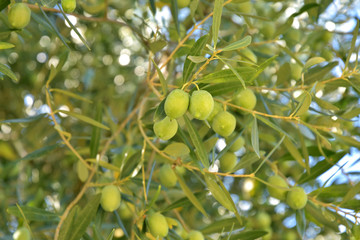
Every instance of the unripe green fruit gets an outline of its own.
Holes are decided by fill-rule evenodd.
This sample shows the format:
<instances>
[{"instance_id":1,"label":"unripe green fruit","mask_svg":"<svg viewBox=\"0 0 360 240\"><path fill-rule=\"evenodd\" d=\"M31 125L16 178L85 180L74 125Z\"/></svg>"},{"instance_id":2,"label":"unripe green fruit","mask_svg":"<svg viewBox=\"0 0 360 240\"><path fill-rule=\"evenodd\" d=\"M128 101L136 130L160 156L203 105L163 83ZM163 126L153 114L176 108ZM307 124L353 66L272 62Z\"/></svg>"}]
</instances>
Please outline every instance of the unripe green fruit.
<instances>
[{"instance_id":1,"label":"unripe green fruit","mask_svg":"<svg viewBox=\"0 0 360 240\"><path fill-rule=\"evenodd\" d=\"M261 31L266 39L271 39L273 36L276 30L275 24L272 22L264 22L263 26L261 30Z\"/></svg>"},{"instance_id":2,"label":"unripe green fruit","mask_svg":"<svg viewBox=\"0 0 360 240\"><path fill-rule=\"evenodd\" d=\"M249 48L245 48L241 50L240 51L241 55L245 57L247 59L254 63L257 63L257 57Z\"/></svg>"},{"instance_id":3,"label":"unripe green fruit","mask_svg":"<svg viewBox=\"0 0 360 240\"><path fill-rule=\"evenodd\" d=\"M221 103L217 102L214 101L214 107L212 111L209 116L208 116L206 120L210 122L211 122L216 115L220 112L223 111L223 108Z\"/></svg>"},{"instance_id":4,"label":"unripe green fruit","mask_svg":"<svg viewBox=\"0 0 360 240\"><path fill-rule=\"evenodd\" d=\"M264 240L271 240L272 238L273 232L271 227L266 227L268 228L263 229L268 232L268 233L261 238Z\"/></svg>"},{"instance_id":5,"label":"unripe green fruit","mask_svg":"<svg viewBox=\"0 0 360 240\"><path fill-rule=\"evenodd\" d=\"M177 182L177 178L176 175L169 164L164 164L160 169L159 173L159 177L161 184L168 188L174 187L175 186Z\"/></svg>"},{"instance_id":6,"label":"unripe green fruit","mask_svg":"<svg viewBox=\"0 0 360 240\"><path fill-rule=\"evenodd\" d=\"M296 63L294 64L289 65L291 66L291 77L295 80L297 80L301 78L302 71L303 69L301 65L300 67L300 65Z\"/></svg>"},{"instance_id":7,"label":"unripe green fruit","mask_svg":"<svg viewBox=\"0 0 360 240\"><path fill-rule=\"evenodd\" d=\"M305 191L302 187L294 187L288 192L286 201L289 206L293 209L295 210L304 208L306 204L308 199L307 195Z\"/></svg>"},{"instance_id":8,"label":"unripe green fruit","mask_svg":"<svg viewBox=\"0 0 360 240\"><path fill-rule=\"evenodd\" d=\"M281 188L288 188L288 185L284 179L277 175L275 175L268 178L268 183L275 186L277 186L280 188L270 187L272 186L267 186L270 196L276 198L280 200L285 200L286 196L287 190Z\"/></svg>"},{"instance_id":9,"label":"unripe green fruit","mask_svg":"<svg viewBox=\"0 0 360 240\"><path fill-rule=\"evenodd\" d=\"M17 229L13 235L13 239L16 240L29 240L31 239L31 235L29 230L25 227L21 227Z\"/></svg>"},{"instance_id":10,"label":"unripe green fruit","mask_svg":"<svg viewBox=\"0 0 360 240\"><path fill-rule=\"evenodd\" d=\"M132 203L124 202L126 201L121 201L121 203L119 207L119 215L121 219L128 219L132 218L134 214L135 207Z\"/></svg>"},{"instance_id":11,"label":"unripe green fruit","mask_svg":"<svg viewBox=\"0 0 360 240\"><path fill-rule=\"evenodd\" d=\"M184 115L186 112L188 108L189 104L189 95L188 93L184 91L179 89L175 89L168 95L165 101L164 108L166 115L170 118L176 119Z\"/></svg>"},{"instance_id":12,"label":"unripe green fruit","mask_svg":"<svg viewBox=\"0 0 360 240\"><path fill-rule=\"evenodd\" d=\"M265 212L262 211L258 213L255 218L255 226L260 229L264 229L269 227L271 224L271 219L270 215Z\"/></svg>"},{"instance_id":13,"label":"unripe green fruit","mask_svg":"<svg viewBox=\"0 0 360 240\"><path fill-rule=\"evenodd\" d=\"M237 159L237 156L232 152L227 152L219 159L220 163L220 170L223 172L231 172L231 170L235 167Z\"/></svg>"},{"instance_id":14,"label":"unripe green fruit","mask_svg":"<svg viewBox=\"0 0 360 240\"><path fill-rule=\"evenodd\" d=\"M22 29L26 27L29 24L31 15L31 11L27 5L23 3L14 3L16 4L12 5L9 11L8 16L8 20L11 27L17 29Z\"/></svg>"},{"instance_id":15,"label":"unripe green fruit","mask_svg":"<svg viewBox=\"0 0 360 240\"><path fill-rule=\"evenodd\" d=\"M192 240L203 240L205 239L203 235L200 231L193 230L191 231L190 231L188 236L189 238L187 239Z\"/></svg>"},{"instance_id":16,"label":"unripe green fruit","mask_svg":"<svg viewBox=\"0 0 360 240\"><path fill-rule=\"evenodd\" d=\"M234 152L238 151L240 149L244 146L245 142L244 138L241 136L239 136L231 146L229 149L229 151ZM226 144L228 144L233 141L233 139L236 137L233 133L232 135L225 139L226 140Z\"/></svg>"},{"instance_id":17,"label":"unripe green fruit","mask_svg":"<svg viewBox=\"0 0 360 240\"><path fill-rule=\"evenodd\" d=\"M251 110L252 110L255 108L257 100L255 95L253 91L251 89L247 88L248 89L243 89L235 93L233 97L233 102L237 105L244 108Z\"/></svg>"},{"instance_id":18,"label":"unripe green fruit","mask_svg":"<svg viewBox=\"0 0 360 240\"><path fill-rule=\"evenodd\" d=\"M215 132L220 135L224 137L226 137L230 135L234 131L236 124L236 120L234 116L230 113L226 111L222 111L215 116L212 123L212 127Z\"/></svg>"},{"instance_id":19,"label":"unripe green fruit","mask_svg":"<svg viewBox=\"0 0 360 240\"><path fill-rule=\"evenodd\" d=\"M83 162L79 160L78 162L77 160L76 169L78 177L81 180L79 181L85 182L87 179L89 174L88 170L86 166Z\"/></svg>"},{"instance_id":20,"label":"unripe green fruit","mask_svg":"<svg viewBox=\"0 0 360 240\"><path fill-rule=\"evenodd\" d=\"M166 218L161 214L157 212L157 213L152 214L148 219L148 226L151 233L154 237L164 237L168 235L168 231L169 229Z\"/></svg>"},{"instance_id":21,"label":"unripe green fruit","mask_svg":"<svg viewBox=\"0 0 360 240\"><path fill-rule=\"evenodd\" d=\"M297 240L298 238L298 234L297 236L296 232L292 231L286 231L282 237L282 240Z\"/></svg>"},{"instance_id":22,"label":"unripe green fruit","mask_svg":"<svg viewBox=\"0 0 360 240\"><path fill-rule=\"evenodd\" d=\"M120 192L117 186L112 185L108 185L103 188L101 194L101 200L100 202L103 209L108 212L112 212L119 208L121 200L121 197Z\"/></svg>"},{"instance_id":23,"label":"unripe green fruit","mask_svg":"<svg viewBox=\"0 0 360 240\"><path fill-rule=\"evenodd\" d=\"M208 92L204 90L197 90L199 91L194 91L191 96L190 101L189 111L194 117L195 118L200 120L204 120L210 115L213 110L214 106L214 101L212 95Z\"/></svg>"},{"instance_id":24,"label":"unripe green fruit","mask_svg":"<svg viewBox=\"0 0 360 240\"><path fill-rule=\"evenodd\" d=\"M176 120L177 119L170 119L169 117L165 117L163 120L159 121L154 124L153 129L157 137L158 137L163 140L168 140L172 138L176 133L178 128L178 124Z\"/></svg>"},{"instance_id":25,"label":"unripe green fruit","mask_svg":"<svg viewBox=\"0 0 360 240\"><path fill-rule=\"evenodd\" d=\"M247 2L236 3L236 7L239 12L247 14L250 14L252 10L252 3L249 1L245 1Z\"/></svg>"},{"instance_id":26,"label":"unripe green fruit","mask_svg":"<svg viewBox=\"0 0 360 240\"><path fill-rule=\"evenodd\" d=\"M105 0L81 0L80 3L83 9L87 12L91 14L96 14L101 12L105 10L106 6Z\"/></svg>"},{"instance_id":27,"label":"unripe green fruit","mask_svg":"<svg viewBox=\"0 0 360 240\"><path fill-rule=\"evenodd\" d=\"M76 0L61 0L61 4L63 9L65 13L70 13L74 11L76 7Z\"/></svg>"}]
</instances>

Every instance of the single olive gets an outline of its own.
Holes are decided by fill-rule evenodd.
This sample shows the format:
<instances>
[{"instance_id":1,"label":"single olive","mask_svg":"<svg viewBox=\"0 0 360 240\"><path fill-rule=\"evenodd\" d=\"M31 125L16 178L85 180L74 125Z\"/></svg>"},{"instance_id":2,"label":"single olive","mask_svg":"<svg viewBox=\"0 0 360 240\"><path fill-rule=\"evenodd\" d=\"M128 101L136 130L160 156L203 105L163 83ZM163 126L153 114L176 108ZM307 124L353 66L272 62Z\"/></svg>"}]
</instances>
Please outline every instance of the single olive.
<instances>
[{"instance_id":1,"label":"single olive","mask_svg":"<svg viewBox=\"0 0 360 240\"><path fill-rule=\"evenodd\" d=\"M156 237L164 237L168 235L168 233L169 229L166 218L160 213L159 212L152 214L148 219L148 226L151 234Z\"/></svg>"},{"instance_id":2,"label":"single olive","mask_svg":"<svg viewBox=\"0 0 360 240\"><path fill-rule=\"evenodd\" d=\"M227 152L219 159L220 163L220 170L223 172L231 172L234 167L235 167L237 160L237 156L232 152Z\"/></svg>"},{"instance_id":3,"label":"single olive","mask_svg":"<svg viewBox=\"0 0 360 240\"><path fill-rule=\"evenodd\" d=\"M176 120L177 119L170 119L169 117L165 117L164 119L155 123L153 127L154 132L156 136L163 140L168 140L172 138L176 133L178 128L178 124Z\"/></svg>"},{"instance_id":4,"label":"single olive","mask_svg":"<svg viewBox=\"0 0 360 240\"><path fill-rule=\"evenodd\" d=\"M230 135L234 131L236 124L236 120L234 116L230 113L226 111L222 111L215 116L212 122L212 127L215 132L220 135L224 137L226 137Z\"/></svg>"},{"instance_id":5,"label":"single olive","mask_svg":"<svg viewBox=\"0 0 360 240\"><path fill-rule=\"evenodd\" d=\"M255 217L255 226L260 229L264 229L270 227L272 220L271 221L271 216L267 213L263 211L260 211Z\"/></svg>"},{"instance_id":6,"label":"single olive","mask_svg":"<svg viewBox=\"0 0 360 240\"><path fill-rule=\"evenodd\" d=\"M247 88L248 89L243 89L235 93L233 97L233 101L235 104L236 105L247 109L252 110L255 108L257 100L255 95L253 91L251 89Z\"/></svg>"},{"instance_id":7,"label":"single olive","mask_svg":"<svg viewBox=\"0 0 360 240\"><path fill-rule=\"evenodd\" d=\"M308 199L307 195L305 191L302 187L294 187L288 192L286 201L289 206L293 209L296 210L304 208L306 204Z\"/></svg>"},{"instance_id":8,"label":"single olive","mask_svg":"<svg viewBox=\"0 0 360 240\"><path fill-rule=\"evenodd\" d=\"M13 240L31 240L31 235L29 230L25 227L21 227L19 228L14 232L13 236Z\"/></svg>"},{"instance_id":9,"label":"single olive","mask_svg":"<svg viewBox=\"0 0 360 240\"><path fill-rule=\"evenodd\" d=\"M189 240L203 240L205 239L203 235L200 231L193 230L189 232L188 237Z\"/></svg>"},{"instance_id":10,"label":"single olive","mask_svg":"<svg viewBox=\"0 0 360 240\"><path fill-rule=\"evenodd\" d=\"M214 101L212 95L208 92L204 90L197 90L192 93L190 100L189 112L194 116L194 118L201 120L205 120L211 113L213 111L214 105Z\"/></svg>"},{"instance_id":11,"label":"single olive","mask_svg":"<svg viewBox=\"0 0 360 240\"><path fill-rule=\"evenodd\" d=\"M76 6L76 0L61 0L61 4L63 9L65 13L71 13L75 10Z\"/></svg>"},{"instance_id":12,"label":"single olive","mask_svg":"<svg viewBox=\"0 0 360 240\"><path fill-rule=\"evenodd\" d=\"M280 200L285 200L287 192L288 185L284 179L277 175L272 175L274 176L269 177L267 182L272 185L279 187L279 188L274 187L270 186L267 186L270 196L276 198Z\"/></svg>"},{"instance_id":13,"label":"single olive","mask_svg":"<svg viewBox=\"0 0 360 240\"><path fill-rule=\"evenodd\" d=\"M76 165L76 169L78 177L81 180L79 181L85 182L88 178L89 172L86 166L82 161L78 160Z\"/></svg>"},{"instance_id":14,"label":"single olive","mask_svg":"<svg viewBox=\"0 0 360 240\"><path fill-rule=\"evenodd\" d=\"M22 29L26 27L29 24L31 16L31 11L29 7L24 3L14 3L16 4L12 5L8 13L8 20L11 27L17 29Z\"/></svg>"},{"instance_id":15,"label":"single olive","mask_svg":"<svg viewBox=\"0 0 360 240\"><path fill-rule=\"evenodd\" d=\"M175 173L172 169L170 165L171 164L165 164L160 168L159 175L159 179L162 185L163 185L168 188L174 187L175 186L177 182L177 178Z\"/></svg>"},{"instance_id":16,"label":"single olive","mask_svg":"<svg viewBox=\"0 0 360 240\"><path fill-rule=\"evenodd\" d=\"M131 219L134 215L135 207L132 203L123 201L121 201L119 208L119 215L121 219Z\"/></svg>"},{"instance_id":17,"label":"single olive","mask_svg":"<svg viewBox=\"0 0 360 240\"><path fill-rule=\"evenodd\" d=\"M101 200L100 202L103 209L108 212L112 212L119 208L121 200L121 197L120 192L117 186L113 185L108 185L103 188L101 194Z\"/></svg>"},{"instance_id":18,"label":"single olive","mask_svg":"<svg viewBox=\"0 0 360 240\"><path fill-rule=\"evenodd\" d=\"M179 89L176 89L171 92L170 92L165 101L164 108L166 115L170 118L175 119L180 117L184 115L186 112L188 108L189 104L189 95L188 93L184 91Z\"/></svg>"},{"instance_id":19,"label":"single olive","mask_svg":"<svg viewBox=\"0 0 360 240\"><path fill-rule=\"evenodd\" d=\"M235 152L242 148L243 147L245 143L245 139L241 136L239 136L231 146L229 149L229 151ZM227 144L228 144L233 141L237 134L234 134L234 133L225 139L226 143Z\"/></svg>"},{"instance_id":20,"label":"single olive","mask_svg":"<svg viewBox=\"0 0 360 240\"><path fill-rule=\"evenodd\" d=\"M216 115L220 112L223 111L223 107L221 103L214 101L214 107L212 111L209 116L208 116L206 120L210 122L211 122Z\"/></svg>"}]
</instances>

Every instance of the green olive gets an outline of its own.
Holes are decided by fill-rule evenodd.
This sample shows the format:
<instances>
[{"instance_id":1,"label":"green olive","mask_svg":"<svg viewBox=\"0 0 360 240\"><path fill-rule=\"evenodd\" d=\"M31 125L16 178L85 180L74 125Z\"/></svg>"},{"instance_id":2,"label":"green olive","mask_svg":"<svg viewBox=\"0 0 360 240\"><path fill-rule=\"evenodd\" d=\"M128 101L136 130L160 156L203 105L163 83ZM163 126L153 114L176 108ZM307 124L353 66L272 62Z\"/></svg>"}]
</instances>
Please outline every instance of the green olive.
<instances>
[{"instance_id":1,"label":"green olive","mask_svg":"<svg viewBox=\"0 0 360 240\"><path fill-rule=\"evenodd\" d=\"M61 0L61 4L63 9L65 13L70 13L74 11L76 7L76 0Z\"/></svg>"},{"instance_id":2,"label":"green olive","mask_svg":"<svg viewBox=\"0 0 360 240\"><path fill-rule=\"evenodd\" d=\"M103 209L108 212L112 212L119 208L121 200L121 197L120 192L117 186L113 185L108 185L103 188L101 194L101 200L100 202Z\"/></svg>"},{"instance_id":3,"label":"green olive","mask_svg":"<svg viewBox=\"0 0 360 240\"><path fill-rule=\"evenodd\" d=\"M252 110L255 108L257 100L255 95L253 91L251 89L247 88L248 89L243 89L239 91L236 92L233 97L233 102L237 105L244 108L251 110Z\"/></svg>"},{"instance_id":4,"label":"green olive","mask_svg":"<svg viewBox=\"0 0 360 240\"><path fill-rule=\"evenodd\" d=\"M249 60L254 63L257 63L257 57L254 53L253 51L252 51L248 48L245 48L243 49L240 50L241 57L242 55L245 59Z\"/></svg>"},{"instance_id":5,"label":"green olive","mask_svg":"<svg viewBox=\"0 0 360 240\"><path fill-rule=\"evenodd\" d=\"M205 239L203 235L200 231L193 230L189 232L188 237L189 240L203 240Z\"/></svg>"},{"instance_id":6,"label":"green olive","mask_svg":"<svg viewBox=\"0 0 360 240\"><path fill-rule=\"evenodd\" d=\"M272 221L270 215L267 213L263 211L260 211L255 217L255 226L260 229L264 229L270 227Z\"/></svg>"},{"instance_id":7,"label":"green olive","mask_svg":"<svg viewBox=\"0 0 360 240\"><path fill-rule=\"evenodd\" d=\"M159 175L159 179L162 185L168 188L174 187L175 186L177 182L177 178L176 175L169 164L165 164L160 168Z\"/></svg>"},{"instance_id":8,"label":"green olive","mask_svg":"<svg viewBox=\"0 0 360 240\"><path fill-rule=\"evenodd\" d=\"M188 93L184 91L179 89L175 89L168 95L165 101L164 109L167 116L174 119L178 118L184 115L186 112L188 108L189 104L189 95Z\"/></svg>"},{"instance_id":9,"label":"green olive","mask_svg":"<svg viewBox=\"0 0 360 240\"><path fill-rule=\"evenodd\" d=\"M228 151L235 152L239 150L243 147L245 143L245 139L241 136L239 136L231 146ZM226 143L227 144L228 144L233 141L236 136L237 135L233 133L233 134L229 136L229 137L225 139Z\"/></svg>"},{"instance_id":10,"label":"green olive","mask_svg":"<svg viewBox=\"0 0 360 240\"><path fill-rule=\"evenodd\" d=\"M168 233L169 229L166 218L160 213L159 212L152 214L148 219L148 226L150 231L153 236L158 237L164 237L168 235Z\"/></svg>"},{"instance_id":11,"label":"green olive","mask_svg":"<svg viewBox=\"0 0 360 240\"><path fill-rule=\"evenodd\" d=\"M26 27L29 24L31 16L31 11L27 5L23 3L14 3L16 4L12 5L9 11L8 16L8 20L11 27L17 29L22 29Z\"/></svg>"},{"instance_id":12,"label":"green olive","mask_svg":"<svg viewBox=\"0 0 360 240\"><path fill-rule=\"evenodd\" d=\"M76 169L78 177L81 180L79 181L85 182L88 178L89 172L86 166L83 162L79 160L78 162L77 160Z\"/></svg>"},{"instance_id":13,"label":"green olive","mask_svg":"<svg viewBox=\"0 0 360 240\"><path fill-rule=\"evenodd\" d=\"M222 111L215 116L212 122L212 127L215 132L220 135L224 137L226 137L230 135L234 130L236 126L236 120L234 116L230 113L226 111Z\"/></svg>"},{"instance_id":14,"label":"green olive","mask_svg":"<svg viewBox=\"0 0 360 240\"><path fill-rule=\"evenodd\" d=\"M209 116L208 116L206 120L210 122L211 122L216 115L220 112L223 111L223 107L221 103L214 101L214 107L212 111Z\"/></svg>"},{"instance_id":15,"label":"green olive","mask_svg":"<svg viewBox=\"0 0 360 240\"><path fill-rule=\"evenodd\" d=\"M243 1L245 2L237 3L236 2L236 7L239 12L247 14L250 14L252 10L252 3L249 1Z\"/></svg>"},{"instance_id":16,"label":"green olive","mask_svg":"<svg viewBox=\"0 0 360 240\"><path fill-rule=\"evenodd\" d=\"M14 240L31 240L31 235L29 230L25 227L21 227L19 228L14 232L13 237Z\"/></svg>"},{"instance_id":17,"label":"green olive","mask_svg":"<svg viewBox=\"0 0 360 240\"><path fill-rule=\"evenodd\" d=\"M288 192L286 201L289 206L293 209L296 210L304 208L306 204L308 199L307 195L305 191L302 187L294 187Z\"/></svg>"},{"instance_id":18,"label":"green olive","mask_svg":"<svg viewBox=\"0 0 360 240\"><path fill-rule=\"evenodd\" d=\"M267 186L270 196L276 198L280 200L285 200L287 192L288 185L284 179L277 175L275 175L270 177L269 177L267 182L272 185L276 186L280 187L279 188L268 186ZM284 188L286 189L283 189Z\"/></svg>"},{"instance_id":19,"label":"green olive","mask_svg":"<svg viewBox=\"0 0 360 240\"><path fill-rule=\"evenodd\" d=\"M276 29L275 24L274 22L264 22L262 27L261 30L262 33L266 39L272 39L274 34L275 34Z\"/></svg>"},{"instance_id":20,"label":"green olive","mask_svg":"<svg viewBox=\"0 0 360 240\"><path fill-rule=\"evenodd\" d=\"M296 63L294 64L289 65L291 66L291 77L295 80L297 80L301 78L302 71L303 69L301 65L300 67L300 65Z\"/></svg>"},{"instance_id":21,"label":"green olive","mask_svg":"<svg viewBox=\"0 0 360 240\"><path fill-rule=\"evenodd\" d=\"M282 239L283 240L297 240L298 238L298 236L295 231L287 231L283 234Z\"/></svg>"},{"instance_id":22,"label":"green olive","mask_svg":"<svg viewBox=\"0 0 360 240\"><path fill-rule=\"evenodd\" d=\"M220 163L220 170L223 172L231 172L234 167L235 167L237 160L237 156L232 152L227 152L219 159Z\"/></svg>"},{"instance_id":23,"label":"green olive","mask_svg":"<svg viewBox=\"0 0 360 240\"><path fill-rule=\"evenodd\" d=\"M134 215L135 206L131 203L123 201L121 201L119 208L119 215L121 219L131 219Z\"/></svg>"},{"instance_id":24,"label":"green olive","mask_svg":"<svg viewBox=\"0 0 360 240\"><path fill-rule=\"evenodd\" d=\"M176 133L178 128L178 124L176 120L177 119L170 119L169 117L165 117L163 120L159 121L154 124L153 129L155 133L156 136L163 140L168 140L172 138Z\"/></svg>"},{"instance_id":25,"label":"green olive","mask_svg":"<svg viewBox=\"0 0 360 240\"><path fill-rule=\"evenodd\" d=\"M214 105L214 101L212 95L208 92L204 90L197 90L192 93L190 100L189 112L194 116L194 118L201 120L205 120L211 113L213 111Z\"/></svg>"},{"instance_id":26,"label":"green olive","mask_svg":"<svg viewBox=\"0 0 360 240\"><path fill-rule=\"evenodd\" d=\"M81 0L80 3L80 4L85 11L91 14L97 14L104 11L106 7L106 5L105 0Z\"/></svg>"}]
</instances>

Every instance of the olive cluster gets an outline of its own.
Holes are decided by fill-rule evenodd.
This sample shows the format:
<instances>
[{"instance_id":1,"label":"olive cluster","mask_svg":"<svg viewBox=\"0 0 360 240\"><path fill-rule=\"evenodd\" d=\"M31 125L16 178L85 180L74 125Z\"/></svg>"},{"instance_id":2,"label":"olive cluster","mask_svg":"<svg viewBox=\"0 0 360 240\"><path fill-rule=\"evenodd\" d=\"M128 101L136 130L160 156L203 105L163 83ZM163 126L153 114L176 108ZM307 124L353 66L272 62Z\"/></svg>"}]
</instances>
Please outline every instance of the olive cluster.
<instances>
[{"instance_id":1,"label":"olive cluster","mask_svg":"<svg viewBox=\"0 0 360 240\"><path fill-rule=\"evenodd\" d=\"M292 209L296 210L304 208L306 206L308 198L306 193L304 189L301 187L294 187L290 188L284 179L277 175L275 175L270 177L269 176L268 183L272 186L268 186L268 191L270 195L271 196L280 200L286 200L286 202Z\"/></svg>"},{"instance_id":2,"label":"olive cluster","mask_svg":"<svg viewBox=\"0 0 360 240\"><path fill-rule=\"evenodd\" d=\"M165 118L154 123L153 129L156 136L163 140L169 140L176 134L178 127L177 119L184 115L188 111L195 119L202 120L206 120L211 123L212 129L218 134L224 137L228 136L234 131L236 124L236 118L230 113L223 110L221 104L215 102L211 94L204 90L197 90L192 93L190 98L188 93L180 89L174 89L167 97L165 101L164 108L166 114Z\"/></svg>"},{"instance_id":3,"label":"olive cluster","mask_svg":"<svg viewBox=\"0 0 360 240\"><path fill-rule=\"evenodd\" d=\"M169 231L169 226L166 217L159 212L158 212L151 214L147 219L147 225L149 230L152 235L158 239L158 238L162 238L167 236ZM203 240L205 239L203 235L200 231L192 230L188 233L185 233L181 234L183 238L183 239L194 240Z\"/></svg>"}]
</instances>

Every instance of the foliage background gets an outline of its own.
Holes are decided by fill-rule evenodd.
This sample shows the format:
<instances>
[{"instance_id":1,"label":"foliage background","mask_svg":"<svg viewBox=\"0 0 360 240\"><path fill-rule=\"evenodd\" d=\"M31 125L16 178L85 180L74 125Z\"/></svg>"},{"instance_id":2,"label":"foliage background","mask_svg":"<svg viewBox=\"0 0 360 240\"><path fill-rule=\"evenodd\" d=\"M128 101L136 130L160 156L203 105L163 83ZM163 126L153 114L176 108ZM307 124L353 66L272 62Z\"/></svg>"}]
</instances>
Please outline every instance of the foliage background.
<instances>
[{"instance_id":1,"label":"foliage background","mask_svg":"<svg viewBox=\"0 0 360 240\"><path fill-rule=\"evenodd\" d=\"M119 215L105 213L99 207L87 230L84 239L106 239L113 229L122 229L134 239L136 235L144 240L146 229L144 218L146 209L163 210L165 215L185 223L185 229L201 229L208 239L226 239L233 223L233 239L240 233L263 234L254 222L258 213L264 211L271 216L272 239L278 239L289 231L297 231L297 238L314 239L349 239L352 234L350 229L359 220L355 216L360 209L359 190L359 96L360 76L357 69L359 48L358 23L360 1L253 1L250 9L242 8L241 1L227 1L222 13L217 50L250 35L253 41L248 47L254 54L238 49L217 54L228 64L218 60L198 63L193 74L200 68L199 75L192 75L201 88L207 89L230 109L237 117L237 132L241 131L246 140L245 148L238 152L239 163L245 163L233 174L218 174L232 198L244 222L239 226L234 214L213 198L193 156L185 156L182 160L187 170L184 177L187 186L194 192L209 216L205 217L188 199L189 195L179 183L174 189L164 189L157 195L158 184L157 171L163 162L175 161L171 154L162 151L168 143L157 140L152 131L153 116L157 105L165 95L152 60L162 67L168 90L182 86L184 65L188 55L194 55L192 47L199 37L209 33L207 44L214 46L211 38L217 38L213 27L219 18L206 17L214 11L214 2L193 0L188 8L176 9L174 0L171 8L157 6L155 15L147 1L104 1L94 8L104 9L94 14L87 7L96 1L79 1L75 13L66 16L74 26L68 24L55 1L27 1L32 11L31 23L23 30L9 29L7 21L7 1L1 2L0 25L0 41L14 44L12 48L0 50L1 75L0 90L0 197L1 201L0 238L9 239L19 225L29 226L35 239L53 239L60 218L71 202L84 195L76 204L83 207L100 187L114 182L120 186L123 199L136 205L132 219L121 219ZM303 186L311 198L304 211L295 212L285 204L269 197L264 180L274 173L279 173L291 183ZM223 72L212 78L203 78L230 66L237 69L249 88L256 92L258 101L255 111L248 114L238 110L229 102L236 87L241 88L240 80L232 73L229 79L223 79ZM202 122L193 120L192 124L209 150L209 159L212 163L225 145L221 138L216 146L205 140L219 137ZM76 168L77 161L95 159L99 152L98 159L113 164L96 168L92 181L85 185L79 180ZM183 142L192 138L187 126L180 124L183 132L170 141ZM303 101L296 99L305 88L311 97ZM212 49L204 47L198 55L210 58ZM24 209L31 207L25 217L13 206L17 203ZM75 118L54 112L58 109L78 114ZM304 71L303 78L294 72L296 61ZM5 64L15 74L17 82L4 72ZM108 130L94 126L89 118L102 123ZM257 116L258 132L252 126L253 116ZM181 203L175 211L169 210L179 198ZM191 150L200 148L191 141L186 142ZM303 113L291 115L298 105ZM322 57L314 60L315 66L310 65L308 59ZM259 74L253 79L245 71ZM143 194L149 180L150 191ZM168 239L176 239L176 234L172 232ZM75 29L83 36L85 41L81 40ZM266 163L257 170L262 159ZM122 163L122 172L115 174ZM47 211L36 215L40 208ZM256 152L262 154L260 160L256 157ZM223 235L221 226L226 227ZM116 172L111 166L117 166Z\"/></svg>"}]
</instances>

